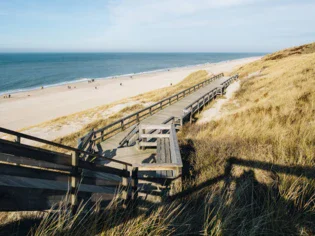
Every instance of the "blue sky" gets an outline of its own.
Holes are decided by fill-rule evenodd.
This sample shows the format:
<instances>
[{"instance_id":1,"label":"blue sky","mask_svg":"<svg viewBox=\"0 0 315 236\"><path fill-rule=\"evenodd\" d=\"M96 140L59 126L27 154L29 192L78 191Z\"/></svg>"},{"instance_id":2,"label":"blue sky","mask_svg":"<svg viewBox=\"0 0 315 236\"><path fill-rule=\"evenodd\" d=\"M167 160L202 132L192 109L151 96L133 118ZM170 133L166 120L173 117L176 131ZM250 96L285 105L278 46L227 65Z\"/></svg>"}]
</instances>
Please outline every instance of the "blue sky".
<instances>
[{"instance_id":1,"label":"blue sky","mask_svg":"<svg viewBox=\"0 0 315 236\"><path fill-rule=\"evenodd\" d=\"M61 52L65 51L100 52L256 52L269 52L292 46L315 41L315 0L165 0L45 0L0 0L0 52Z\"/></svg>"}]
</instances>

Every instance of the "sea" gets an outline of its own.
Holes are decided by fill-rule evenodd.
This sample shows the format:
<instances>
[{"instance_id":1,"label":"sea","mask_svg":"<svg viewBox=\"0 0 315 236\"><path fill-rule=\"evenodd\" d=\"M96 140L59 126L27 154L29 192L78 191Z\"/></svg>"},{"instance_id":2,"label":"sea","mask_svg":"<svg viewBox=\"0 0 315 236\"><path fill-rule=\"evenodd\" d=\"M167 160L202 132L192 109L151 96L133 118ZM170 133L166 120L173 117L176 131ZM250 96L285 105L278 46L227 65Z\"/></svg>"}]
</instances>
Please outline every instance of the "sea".
<instances>
[{"instance_id":1,"label":"sea","mask_svg":"<svg viewBox=\"0 0 315 236\"><path fill-rule=\"evenodd\" d=\"M266 53L0 53L0 94L13 93L35 89L42 86L46 87L93 79L106 79L124 75L130 75L160 71L176 68L238 59L248 57L261 56Z\"/></svg>"}]
</instances>

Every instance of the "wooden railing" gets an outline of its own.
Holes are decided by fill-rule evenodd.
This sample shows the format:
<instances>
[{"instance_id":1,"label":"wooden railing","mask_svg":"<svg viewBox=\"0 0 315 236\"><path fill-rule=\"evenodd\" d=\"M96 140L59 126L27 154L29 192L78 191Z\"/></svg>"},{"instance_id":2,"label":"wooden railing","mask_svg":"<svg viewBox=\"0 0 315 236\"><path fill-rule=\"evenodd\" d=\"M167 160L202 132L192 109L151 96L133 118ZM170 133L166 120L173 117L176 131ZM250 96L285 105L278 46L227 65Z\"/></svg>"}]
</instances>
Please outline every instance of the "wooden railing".
<instances>
[{"instance_id":1,"label":"wooden railing","mask_svg":"<svg viewBox=\"0 0 315 236\"><path fill-rule=\"evenodd\" d=\"M235 76L231 76L229 79L222 83L220 87L215 88L207 93L201 96L194 101L192 103L185 107L183 114L184 114L182 120L186 119L186 117L190 116L190 119L188 120L192 121L192 118L193 114L201 110L202 106L203 107L216 97L219 93L220 95L224 94L226 87L233 81L238 78L238 75L233 75Z\"/></svg>"},{"instance_id":2,"label":"wooden railing","mask_svg":"<svg viewBox=\"0 0 315 236\"><path fill-rule=\"evenodd\" d=\"M115 160L67 146L3 128L0 127L0 132L10 135L16 136L16 141L11 141L0 139L0 196L4 196L10 200L0 199L0 210L4 211L21 210L39 210L48 209L67 195L70 197L70 203L74 209L81 200L89 200L94 193L99 197L114 194L119 186L124 185L126 194L130 198L134 198L132 193L126 188L130 177L130 168L131 164L126 162ZM108 161L121 164L122 168L116 168L86 161L80 158L80 154L102 158ZM26 139L46 144L66 150L66 152L58 152L47 149L32 146L20 143L22 139ZM22 198L18 196L24 192L28 194ZM134 167L131 171L137 171ZM14 205L11 201L15 201ZM10 178L9 176L15 176Z\"/></svg>"},{"instance_id":3,"label":"wooden railing","mask_svg":"<svg viewBox=\"0 0 315 236\"><path fill-rule=\"evenodd\" d=\"M80 148L83 147L89 149L96 143L94 142L103 141L114 135L118 132L124 130L129 127L152 115L166 107L176 102L190 94L200 88L221 77L223 77L224 73L221 73L195 85L183 90L178 93L166 98L147 107L129 115L110 124L104 127L97 130L92 130L86 135L79 140L78 145Z\"/></svg>"}]
</instances>

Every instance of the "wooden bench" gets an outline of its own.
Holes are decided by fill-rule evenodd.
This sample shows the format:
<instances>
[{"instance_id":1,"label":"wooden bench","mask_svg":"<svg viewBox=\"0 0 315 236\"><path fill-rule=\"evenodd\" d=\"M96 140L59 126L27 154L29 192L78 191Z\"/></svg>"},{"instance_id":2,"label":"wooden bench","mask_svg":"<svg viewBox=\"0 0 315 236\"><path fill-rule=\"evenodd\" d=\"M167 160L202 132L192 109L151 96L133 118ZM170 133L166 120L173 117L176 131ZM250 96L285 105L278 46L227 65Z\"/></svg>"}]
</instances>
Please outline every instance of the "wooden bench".
<instances>
[{"instance_id":1,"label":"wooden bench","mask_svg":"<svg viewBox=\"0 0 315 236\"><path fill-rule=\"evenodd\" d=\"M172 163L171 157L170 144L170 139L168 138L158 138L157 141L157 147L156 162L160 164L163 163ZM168 178L169 177L173 177L173 171L171 170L159 170L161 171L157 171L157 177L164 177Z\"/></svg>"}]
</instances>

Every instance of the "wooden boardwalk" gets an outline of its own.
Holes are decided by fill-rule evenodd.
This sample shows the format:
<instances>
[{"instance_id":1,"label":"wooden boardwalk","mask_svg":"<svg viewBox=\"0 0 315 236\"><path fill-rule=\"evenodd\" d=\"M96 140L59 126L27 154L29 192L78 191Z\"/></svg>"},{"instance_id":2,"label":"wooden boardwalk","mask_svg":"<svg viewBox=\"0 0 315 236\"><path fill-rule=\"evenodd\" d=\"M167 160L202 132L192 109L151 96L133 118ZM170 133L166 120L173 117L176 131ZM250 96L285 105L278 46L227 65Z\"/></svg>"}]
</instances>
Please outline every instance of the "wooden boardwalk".
<instances>
[{"instance_id":1,"label":"wooden boardwalk","mask_svg":"<svg viewBox=\"0 0 315 236\"><path fill-rule=\"evenodd\" d=\"M66 197L70 197L70 203L75 209L80 201L96 202L100 200L105 203L111 200L118 188L122 188L127 199L136 200L139 195L148 201L148 194L153 196L171 194L181 189L181 175L183 165L175 129L192 119L192 116L218 95L223 94L225 89L237 76L223 77L223 74L219 74L156 103L146 108L121 119L98 130L92 130L79 140L78 149L3 128L0 127L0 132L16 137L16 141L0 140L0 210L8 211L15 210L41 210L48 209ZM41 148L21 143L21 139L32 140L56 148L62 149L62 152L51 151L45 147ZM131 185L131 189L126 187Z\"/></svg>"},{"instance_id":2,"label":"wooden boardwalk","mask_svg":"<svg viewBox=\"0 0 315 236\"><path fill-rule=\"evenodd\" d=\"M133 127L130 127L125 130L117 134L103 142L97 145L97 150L105 156L113 159L127 162L133 164L146 163L150 163L155 161L156 157L156 150L148 149L144 150L140 150L134 143L129 146L125 147L126 146L120 147L120 143L125 136L131 131ZM223 84L232 79L229 77L223 77L214 81L202 88L185 97L171 105L141 121L139 125L155 125L162 124L173 117L183 120L186 115L184 111L185 109L199 99L203 97L211 91L215 91L214 96L218 94L217 90L221 91ZM109 165L114 166L118 165L115 163L109 163ZM204 104L199 106L200 110Z\"/></svg>"}]
</instances>

